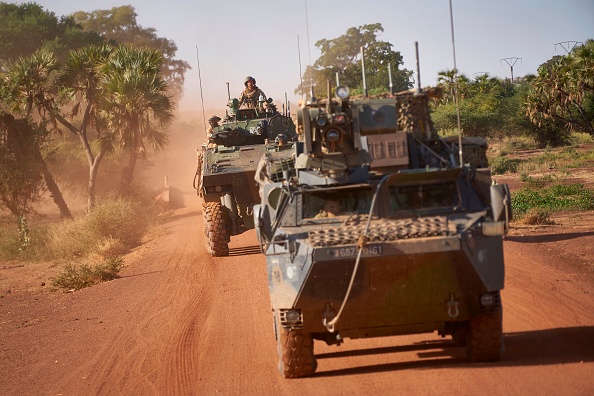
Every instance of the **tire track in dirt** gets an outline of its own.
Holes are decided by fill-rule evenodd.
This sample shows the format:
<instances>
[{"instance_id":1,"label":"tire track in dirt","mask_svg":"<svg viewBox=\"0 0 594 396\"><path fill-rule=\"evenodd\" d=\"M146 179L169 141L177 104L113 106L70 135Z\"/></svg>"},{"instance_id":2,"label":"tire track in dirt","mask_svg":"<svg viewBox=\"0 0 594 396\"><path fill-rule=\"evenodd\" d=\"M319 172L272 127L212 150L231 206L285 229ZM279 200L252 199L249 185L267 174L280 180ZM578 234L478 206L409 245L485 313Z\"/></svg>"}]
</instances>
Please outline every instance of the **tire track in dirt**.
<instances>
[{"instance_id":1,"label":"tire track in dirt","mask_svg":"<svg viewBox=\"0 0 594 396\"><path fill-rule=\"evenodd\" d=\"M200 345L193 343L209 312L210 296L210 273L205 263L211 258L198 254L198 222L195 215L183 216L193 212L181 212L181 218L167 225L169 234L161 238L157 247L149 254L152 262L159 273L148 276L149 282L142 282L132 289L141 290L140 297L130 301L132 315L125 323L119 334L103 352L90 378L90 382L97 384L98 394L125 393L152 393L166 391L176 393L191 389L196 363L193 359L193 350ZM131 274L129 278L133 281L143 278L143 274Z\"/></svg>"}]
</instances>

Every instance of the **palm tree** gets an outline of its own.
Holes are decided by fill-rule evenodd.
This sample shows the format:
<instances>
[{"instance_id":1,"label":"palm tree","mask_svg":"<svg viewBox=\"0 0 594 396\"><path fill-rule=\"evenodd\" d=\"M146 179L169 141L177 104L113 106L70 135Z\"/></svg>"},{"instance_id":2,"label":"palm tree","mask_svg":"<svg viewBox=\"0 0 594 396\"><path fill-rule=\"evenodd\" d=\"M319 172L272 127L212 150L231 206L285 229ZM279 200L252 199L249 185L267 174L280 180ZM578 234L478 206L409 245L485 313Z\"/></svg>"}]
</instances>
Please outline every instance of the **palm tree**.
<instances>
[{"instance_id":1,"label":"palm tree","mask_svg":"<svg viewBox=\"0 0 594 396\"><path fill-rule=\"evenodd\" d=\"M58 80L59 85L64 98L70 101L73 105L71 115L83 114L79 124L75 125L56 111L54 115L58 121L79 138L84 149L89 167L88 194L88 200L87 211L91 211L95 205L96 198L95 194L96 178L100 163L105 155L113 151L112 141L109 136L104 136L97 114L97 107L102 94L100 76L100 68L107 61L113 50L112 46L104 45L91 45L78 50L70 52ZM92 126L96 130L98 141L98 152L94 154L88 136L88 131Z\"/></svg>"},{"instance_id":2,"label":"palm tree","mask_svg":"<svg viewBox=\"0 0 594 396\"><path fill-rule=\"evenodd\" d=\"M118 47L113 52L108 62L102 66L102 81L103 93L101 109L101 115L106 121L108 130L112 132L122 148L128 155L128 162L123 170L121 182L122 192L126 190L132 180L137 158L146 156L146 146L150 145L155 149L160 149L166 146L168 139L167 134L154 127L168 127L173 120L173 105L169 96L166 92L168 86L160 73L163 57L158 51L147 49L134 49L126 47Z\"/></svg>"},{"instance_id":3,"label":"palm tree","mask_svg":"<svg viewBox=\"0 0 594 396\"><path fill-rule=\"evenodd\" d=\"M587 40L583 46L577 47L568 55L562 58L552 66L545 64L538 69L538 76L531 81L531 89L527 99L527 113L533 123L540 125L546 120L552 120L563 123L569 128L584 131L594 136L594 116L591 104L594 100L594 40Z\"/></svg>"},{"instance_id":4,"label":"palm tree","mask_svg":"<svg viewBox=\"0 0 594 396\"><path fill-rule=\"evenodd\" d=\"M46 113L55 107L52 82L52 78L57 69L57 61L52 53L45 51L40 51L28 57L20 57L16 61L8 62L5 67L6 100L8 101L8 107L14 114L18 114L27 120L31 120L35 109L40 120L44 120ZM34 155L41 168L46 185L62 216L66 218L72 218L70 211L40 151ZM44 123L40 121L40 126Z\"/></svg>"}]
</instances>

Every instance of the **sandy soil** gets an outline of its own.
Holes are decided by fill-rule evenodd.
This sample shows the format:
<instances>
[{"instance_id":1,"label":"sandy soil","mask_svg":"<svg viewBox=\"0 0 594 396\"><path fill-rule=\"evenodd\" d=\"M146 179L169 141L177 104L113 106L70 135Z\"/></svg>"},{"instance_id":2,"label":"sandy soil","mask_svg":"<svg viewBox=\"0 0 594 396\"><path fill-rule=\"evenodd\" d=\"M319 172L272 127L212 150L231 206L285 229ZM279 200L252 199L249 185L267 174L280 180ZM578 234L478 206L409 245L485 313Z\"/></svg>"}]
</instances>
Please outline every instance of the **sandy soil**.
<instances>
[{"instance_id":1,"label":"sandy soil","mask_svg":"<svg viewBox=\"0 0 594 396\"><path fill-rule=\"evenodd\" d=\"M553 217L557 225L542 227L514 226L505 242L506 284L503 294L506 355L502 362L473 364L465 360L463 349L433 334L346 341L343 345L330 347L316 341L315 350L319 363L316 377L284 381L277 372L277 358L267 286L264 257L259 252L253 230L233 239L230 257L212 258L205 252L199 203L191 187L194 166L183 166L170 176L169 183L179 188L183 207L177 209L160 236L127 256L122 278L73 293L51 292L48 285L57 268L42 264L0 263L0 395L177 394L181 395L224 394L266 395L278 394L295 395L408 394L429 395L474 394L594 395L594 213L571 213Z\"/></svg>"}]
</instances>

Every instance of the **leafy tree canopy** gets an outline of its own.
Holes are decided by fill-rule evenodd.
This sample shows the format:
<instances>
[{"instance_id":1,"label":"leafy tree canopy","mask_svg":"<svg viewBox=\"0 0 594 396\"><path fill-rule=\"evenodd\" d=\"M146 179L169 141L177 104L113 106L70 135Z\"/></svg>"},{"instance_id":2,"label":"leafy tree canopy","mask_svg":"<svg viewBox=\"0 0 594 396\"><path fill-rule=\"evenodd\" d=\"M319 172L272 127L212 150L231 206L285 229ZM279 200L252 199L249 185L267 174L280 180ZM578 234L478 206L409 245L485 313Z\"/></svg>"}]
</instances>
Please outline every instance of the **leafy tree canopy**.
<instances>
[{"instance_id":1,"label":"leafy tree canopy","mask_svg":"<svg viewBox=\"0 0 594 396\"><path fill-rule=\"evenodd\" d=\"M570 129L586 132L594 136L594 40L589 39L582 46L576 47L565 57L555 57L539 67L538 74L531 82L532 88L528 96L528 102L527 113L532 121L538 125L551 121L560 122Z\"/></svg>"},{"instance_id":2,"label":"leafy tree canopy","mask_svg":"<svg viewBox=\"0 0 594 396\"><path fill-rule=\"evenodd\" d=\"M321 50L321 55L312 66L307 67L303 77L303 83L296 89L294 93L309 93L310 87L310 79L317 96L325 96L327 80L335 81L338 72L341 85L348 85L352 90L362 92L363 86L361 68L361 47L364 48L367 87L369 91L389 91L388 63L391 68L394 91L401 91L411 87L410 78L413 72L399 67L403 64L402 54L392 49L393 45L388 42L378 40L378 35L382 33L384 29L380 23L349 28L345 34L337 38L329 40L325 38L314 43Z\"/></svg>"},{"instance_id":3,"label":"leafy tree canopy","mask_svg":"<svg viewBox=\"0 0 594 396\"><path fill-rule=\"evenodd\" d=\"M108 10L96 10L92 12L77 11L72 16L76 22L83 26L86 31L96 32L108 40L129 45L135 48L149 48L158 51L163 54L163 64L161 72L168 84L174 97L178 98L182 95L185 72L192 67L186 62L174 58L178 48L173 41L157 35L155 28L145 28L137 24L137 14L131 5L115 7Z\"/></svg>"},{"instance_id":4,"label":"leafy tree canopy","mask_svg":"<svg viewBox=\"0 0 594 396\"><path fill-rule=\"evenodd\" d=\"M52 12L44 10L39 4L31 3L15 4L0 2L0 63L23 56L27 56L42 48L50 49L57 55L58 59L63 59L68 50L80 48L85 45L102 42L101 37L96 33L83 31L80 25L76 24L72 17L63 17L59 18Z\"/></svg>"}]
</instances>

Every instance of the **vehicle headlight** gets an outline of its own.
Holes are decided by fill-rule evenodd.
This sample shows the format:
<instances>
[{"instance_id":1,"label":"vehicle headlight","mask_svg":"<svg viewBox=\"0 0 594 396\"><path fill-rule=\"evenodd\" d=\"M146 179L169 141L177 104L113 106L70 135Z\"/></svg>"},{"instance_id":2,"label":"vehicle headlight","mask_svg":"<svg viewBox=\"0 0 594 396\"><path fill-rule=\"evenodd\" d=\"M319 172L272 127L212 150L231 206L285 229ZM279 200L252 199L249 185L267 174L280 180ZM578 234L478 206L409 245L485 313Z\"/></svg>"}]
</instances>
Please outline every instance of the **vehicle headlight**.
<instances>
[{"instance_id":1,"label":"vehicle headlight","mask_svg":"<svg viewBox=\"0 0 594 396\"><path fill-rule=\"evenodd\" d=\"M330 129L330 130L326 132L326 136L327 140L331 142L335 142L339 140L340 138L340 134L337 130L333 129Z\"/></svg>"},{"instance_id":2,"label":"vehicle headlight","mask_svg":"<svg viewBox=\"0 0 594 396\"><path fill-rule=\"evenodd\" d=\"M302 325L303 322L301 310L296 310L290 309L292 310L281 310L280 314L281 324L284 325Z\"/></svg>"},{"instance_id":3,"label":"vehicle headlight","mask_svg":"<svg viewBox=\"0 0 594 396\"><path fill-rule=\"evenodd\" d=\"M328 121L326 117L324 115L320 115L317 120L317 124L322 127L326 125Z\"/></svg>"},{"instance_id":4,"label":"vehicle headlight","mask_svg":"<svg viewBox=\"0 0 594 396\"><path fill-rule=\"evenodd\" d=\"M480 297L480 302L482 306L487 307L488 307L494 304L495 303L495 299L494 295L490 294L485 294Z\"/></svg>"},{"instance_id":5,"label":"vehicle headlight","mask_svg":"<svg viewBox=\"0 0 594 396\"><path fill-rule=\"evenodd\" d=\"M499 222L483 222L482 225L482 231L483 235L488 236L501 236L505 235L505 222L501 221L497 221Z\"/></svg>"}]
</instances>

